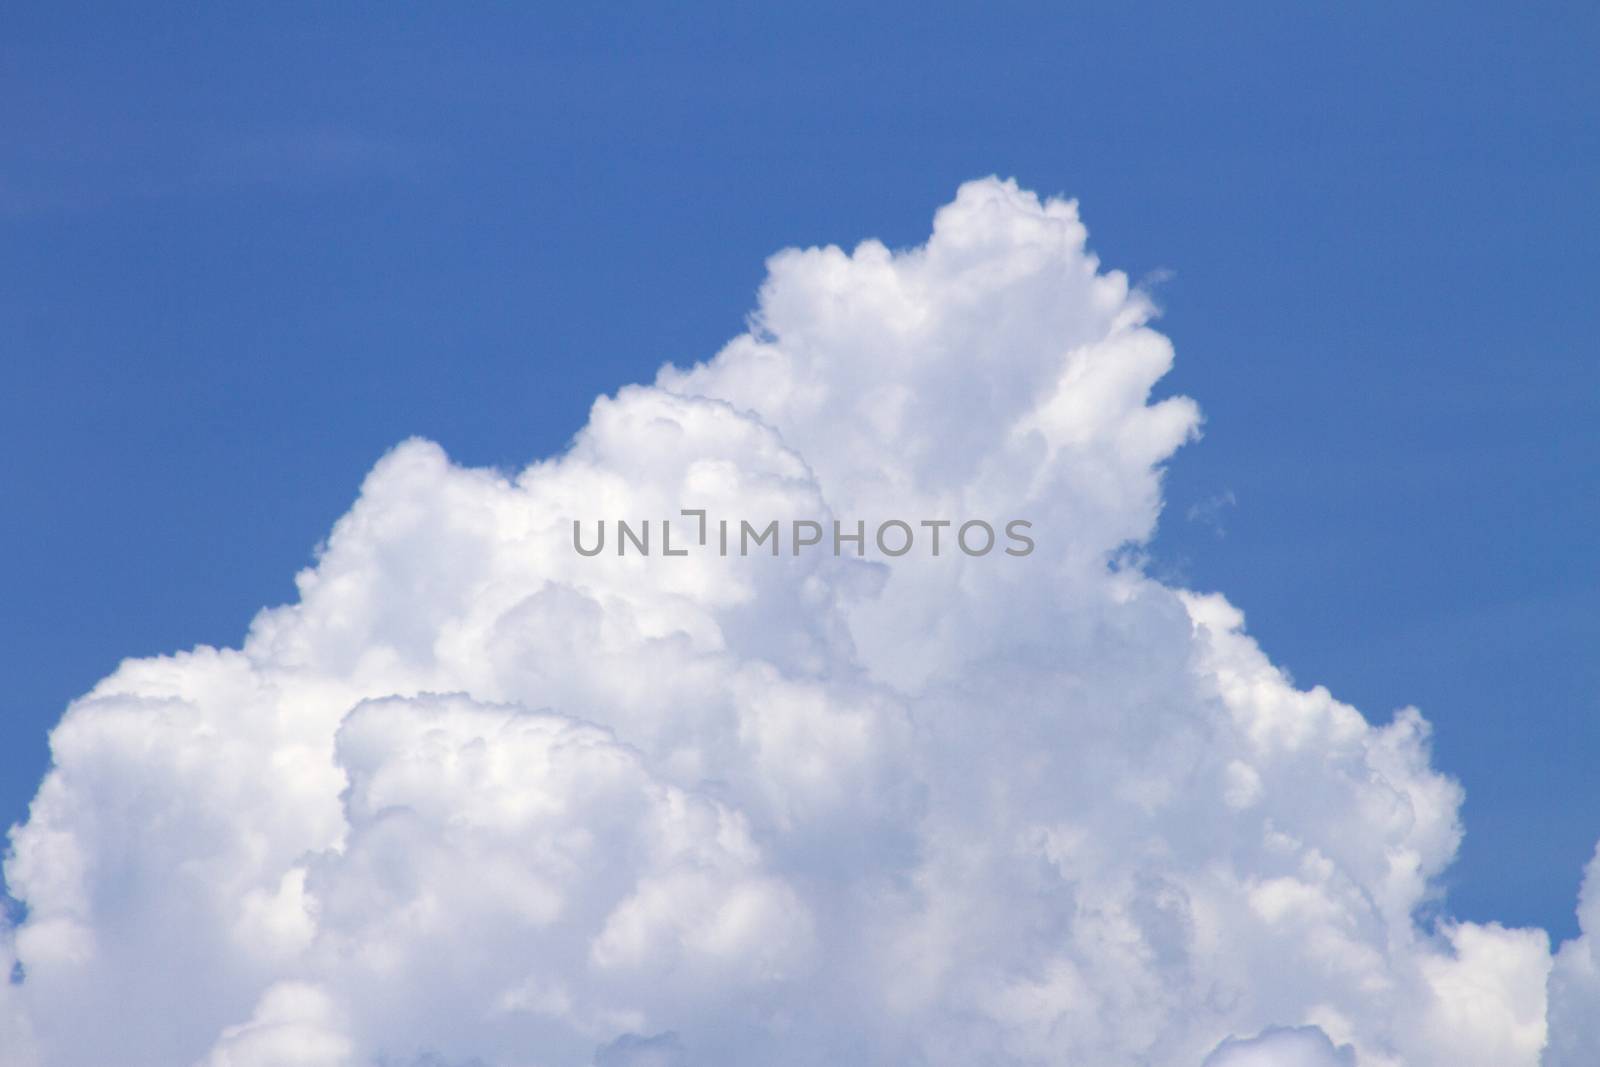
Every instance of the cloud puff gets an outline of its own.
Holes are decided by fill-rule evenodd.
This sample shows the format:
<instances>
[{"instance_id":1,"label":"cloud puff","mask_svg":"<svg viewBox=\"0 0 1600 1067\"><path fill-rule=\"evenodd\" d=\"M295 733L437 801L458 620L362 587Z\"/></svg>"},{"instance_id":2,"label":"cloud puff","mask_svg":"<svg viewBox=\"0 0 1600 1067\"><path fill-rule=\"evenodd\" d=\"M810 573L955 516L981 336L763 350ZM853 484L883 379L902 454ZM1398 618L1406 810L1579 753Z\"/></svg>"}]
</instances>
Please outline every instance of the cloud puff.
<instances>
[{"instance_id":1,"label":"cloud puff","mask_svg":"<svg viewBox=\"0 0 1600 1067\"><path fill-rule=\"evenodd\" d=\"M1562 946L1555 960L1550 985L1550 1041L1545 1060L1547 1067L1580 1067L1600 1061L1600 849L1587 868L1581 891L1578 912L1581 935Z\"/></svg>"},{"instance_id":2,"label":"cloud puff","mask_svg":"<svg viewBox=\"0 0 1600 1067\"><path fill-rule=\"evenodd\" d=\"M1354 1067L1354 1052L1347 1046L1342 1049L1336 1048L1323 1031L1314 1026L1289 1028L1273 1028L1251 1039L1230 1038L1207 1058L1201 1067Z\"/></svg>"},{"instance_id":3,"label":"cloud puff","mask_svg":"<svg viewBox=\"0 0 1600 1067\"><path fill-rule=\"evenodd\" d=\"M1147 1064L1534 1065L1545 1042L1549 947L1543 932L1419 919L1459 843L1460 789L1430 766L1427 723L1412 709L1375 724L1322 689L1299 690L1263 655L1226 599L1164 587L1138 565L1161 508L1161 466L1200 426L1193 402L1152 393L1174 358L1145 298L1089 255L1075 206L992 179L964 185L920 248L793 249L773 257L750 328L708 361L600 399L569 450L512 475L454 466L436 444L409 440L379 461L287 605L260 613L241 647L127 661L69 709L51 738L54 761L4 866L8 889L28 910L0 944L20 979L0 988L0 1064L80 1067L115 1062L303 1067L337 1064ZM1028 556L941 554L578 555L572 521L675 518L684 507L738 520L1029 519L1038 548ZM1562 950L1556 1007L1573 1020L1595 957L1587 942Z\"/></svg>"}]
</instances>

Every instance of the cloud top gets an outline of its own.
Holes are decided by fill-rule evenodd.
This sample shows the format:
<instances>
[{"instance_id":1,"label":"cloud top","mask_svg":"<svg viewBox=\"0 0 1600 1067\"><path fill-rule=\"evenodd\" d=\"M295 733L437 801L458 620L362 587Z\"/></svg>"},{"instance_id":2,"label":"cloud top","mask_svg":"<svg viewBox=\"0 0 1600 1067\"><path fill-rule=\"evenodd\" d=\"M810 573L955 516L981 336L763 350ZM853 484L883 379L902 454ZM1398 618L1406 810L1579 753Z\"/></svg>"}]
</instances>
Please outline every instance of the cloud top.
<instances>
[{"instance_id":1,"label":"cloud top","mask_svg":"<svg viewBox=\"0 0 1600 1067\"><path fill-rule=\"evenodd\" d=\"M436 444L409 440L379 461L287 604L259 614L242 646L128 661L71 706L52 735L53 764L4 865L8 890L28 908L0 948L19 979L0 989L0 1065L78 1067L114 1062L302 1067L365 1064L619 1065L1087 1063L1228 1066L1534 1065L1546 1041L1550 950L1543 932L1420 919L1460 841L1460 788L1430 767L1427 723L1412 709L1376 724L1320 688L1299 689L1261 652L1226 599L1164 587L1137 563L1161 510L1161 467L1200 427L1194 403L1153 393L1174 358L1145 298L1089 254L1076 207L990 178L963 186L919 248L813 248L774 255L749 328L709 360L599 399L569 450L511 475L455 466ZM630 555L574 553L571 522L676 517L684 507L738 520L1030 519L1038 545L1030 556ZM1587 941L1562 950L1552 1002L1571 1019L1594 969Z\"/></svg>"}]
</instances>

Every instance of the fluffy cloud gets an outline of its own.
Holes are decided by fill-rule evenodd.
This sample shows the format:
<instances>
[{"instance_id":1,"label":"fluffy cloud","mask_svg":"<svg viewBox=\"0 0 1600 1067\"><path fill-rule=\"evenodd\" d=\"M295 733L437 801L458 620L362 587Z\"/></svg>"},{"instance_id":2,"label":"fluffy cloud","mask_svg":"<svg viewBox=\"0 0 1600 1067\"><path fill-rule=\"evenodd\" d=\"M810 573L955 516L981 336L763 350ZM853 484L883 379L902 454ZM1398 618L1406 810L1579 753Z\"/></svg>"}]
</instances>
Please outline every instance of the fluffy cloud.
<instances>
[{"instance_id":1,"label":"fluffy cloud","mask_svg":"<svg viewBox=\"0 0 1600 1067\"><path fill-rule=\"evenodd\" d=\"M1241 1040L1230 1038L1206 1059L1202 1067L1353 1067L1354 1055L1350 1047L1336 1048L1319 1027L1310 1026L1291 1028L1273 1028L1254 1038Z\"/></svg>"},{"instance_id":2,"label":"fluffy cloud","mask_svg":"<svg viewBox=\"0 0 1600 1067\"><path fill-rule=\"evenodd\" d=\"M1581 936L1562 946L1555 960L1550 986L1550 1042L1545 1061L1547 1067L1583 1067L1600 1061L1600 849L1587 868L1581 892L1578 913Z\"/></svg>"},{"instance_id":3,"label":"fluffy cloud","mask_svg":"<svg viewBox=\"0 0 1600 1067\"><path fill-rule=\"evenodd\" d=\"M54 761L4 866L8 889L28 910L0 939L0 960L18 979L0 989L0 1062L10 1067L325 1065L1105 1064L1515 1067L1539 1062L1552 957L1543 932L1418 919L1459 844L1460 789L1430 767L1427 723L1411 709L1375 724L1322 689L1299 690L1263 655L1226 599L1166 588L1138 566L1161 507L1161 466L1200 424L1190 400L1151 396L1174 357L1143 296L1089 255L1075 207L990 179L963 186L921 248L791 249L772 258L751 328L708 361L599 400L569 451L512 475L454 466L436 444L409 440L381 460L299 584L299 602L259 614L241 648L128 661L70 708L51 737ZM794 553L582 556L572 549L572 521L676 518L683 507L737 520L1030 519L1032 555ZM1576 1035L1596 1013L1595 952L1587 939L1560 952L1549 1017Z\"/></svg>"}]
</instances>

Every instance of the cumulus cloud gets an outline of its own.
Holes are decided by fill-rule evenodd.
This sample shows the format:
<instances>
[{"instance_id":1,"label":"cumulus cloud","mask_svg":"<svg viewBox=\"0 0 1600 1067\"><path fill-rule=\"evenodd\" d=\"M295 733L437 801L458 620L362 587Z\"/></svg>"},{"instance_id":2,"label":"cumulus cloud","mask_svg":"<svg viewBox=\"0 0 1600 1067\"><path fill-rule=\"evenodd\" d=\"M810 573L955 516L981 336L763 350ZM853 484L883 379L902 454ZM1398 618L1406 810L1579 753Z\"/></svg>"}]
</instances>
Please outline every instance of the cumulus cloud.
<instances>
[{"instance_id":1,"label":"cumulus cloud","mask_svg":"<svg viewBox=\"0 0 1600 1067\"><path fill-rule=\"evenodd\" d=\"M1586 869L1581 891L1578 912L1580 936L1562 946L1555 960L1550 985L1550 1042L1545 1061L1547 1067L1577 1067L1600 1062L1600 849Z\"/></svg>"},{"instance_id":2,"label":"cumulus cloud","mask_svg":"<svg viewBox=\"0 0 1600 1067\"><path fill-rule=\"evenodd\" d=\"M1289 1028L1273 1028L1251 1039L1229 1038L1206 1059L1202 1067L1354 1067L1354 1053L1349 1047L1336 1048L1320 1028L1308 1026Z\"/></svg>"},{"instance_id":3,"label":"cumulus cloud","mask_svg":"<svg viewBox=\"0 0 1600 1067\"><path fill-rule=\"evenodd\" d=\"M993 179L964 185L920 248L793 249L774 256L749 329L709 360L599 399L569 450L513 474L455 466L435 443L407 441L379 461L287 605L260 613L241 646L127 661L69 708L51 739L54 762L5 861L7 888L27 909L0 941L20 980L0 988L0 1063L13 1067L425 1064L543 1065L894 1064L1532 1066L1546 1043L1550 950L1543 932L1419 919L1460 841L1460 788L1430 766L1428 724L1412 709L1375 723L1320 688L1299 690L1260 650L1227 600L1165 587L1138 565L1161 508L1161 466L1200 426L1192 401L1153 394L1174 356L1140 293L1090 255L1076 207ZM747 520L1030 519L1037 549L1028 555L792 553L580 556L571 523L678 516L683 507ZM1551 1020L1593 1018L1595 958L1588 936L1560 953Z\"/></svg>"}]
</instances>

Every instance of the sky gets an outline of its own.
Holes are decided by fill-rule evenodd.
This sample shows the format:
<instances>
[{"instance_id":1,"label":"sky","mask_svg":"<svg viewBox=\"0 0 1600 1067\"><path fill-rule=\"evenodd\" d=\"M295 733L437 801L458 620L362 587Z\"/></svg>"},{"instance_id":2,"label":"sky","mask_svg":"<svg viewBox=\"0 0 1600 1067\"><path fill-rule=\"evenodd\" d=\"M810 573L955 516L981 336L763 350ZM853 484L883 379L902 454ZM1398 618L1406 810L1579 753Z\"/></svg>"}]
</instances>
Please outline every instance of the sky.
<instances>
[{"instance_id":1,"label":"sky","mask_svg":"<svg viewBox=\"0 0 1600 1067\"><path fill-rule=\"evenodd\" d=\"M1177 360L1156 391L1199 403L1204 435L1172 457L1147 570L1171 584L1225 592L1265 651L1303 687L1325 685L1376 723L1413 704L1433 723L1434 766L1464 786L1465 842L1445 876L1453 915L1574 935L1577 886L1600 831L1593 767L1600 750L1600 569L1591 550L1600 509L1600 304L1593 297L1600 181L1600 12L1575 5L1285 10L1273 5L1199 7L799 10L755 17L737 7L549 11L285 7L193 13L59 7L6 13L0 36L0 357L0 817L19 822L47 766L46 735L68 704L128 657L239 643L257 610L296 598L293 582L381 455L412 434L438 441L457 463L514 470L569 443L597 395L712 356L744 328L769 255L790 245L918 244L962 182L992 174L1078 201L1093 253L1151 293Z\"/></svg>"}]
</instances>

